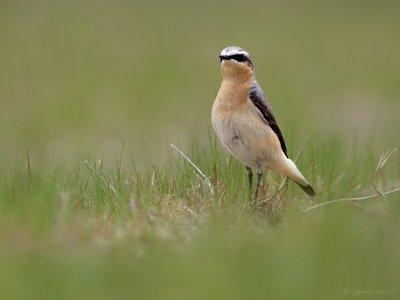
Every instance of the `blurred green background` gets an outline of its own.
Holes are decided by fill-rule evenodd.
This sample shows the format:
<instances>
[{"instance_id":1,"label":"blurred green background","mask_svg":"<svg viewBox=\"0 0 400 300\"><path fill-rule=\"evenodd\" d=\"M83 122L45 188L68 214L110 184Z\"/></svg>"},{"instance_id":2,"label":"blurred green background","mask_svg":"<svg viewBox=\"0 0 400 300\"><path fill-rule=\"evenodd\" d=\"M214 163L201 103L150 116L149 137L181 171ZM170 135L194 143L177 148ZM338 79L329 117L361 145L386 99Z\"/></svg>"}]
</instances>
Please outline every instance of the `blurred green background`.
<instances>
[{"instance_id":1,"label":"blurred green background","mask_svg":"<svg viewBox=\"0 0 400 300\"><path fill-rule=\"evenodd\" d=\"M165 157L165 140L185 146L193 136L206 143L210 127L210 110L221 80L218 59L219 52L226 46L238 44L249 51L255 64L257 77L269 99L284 133L297 135L301 141L307 135L334 135L342 139L371 144L371 137L385 139L384 149L399 142L400 69L399 6L398 1L246 1L175 1L165 2L106 1L1 1L0 14L0 102L0 136L2 153L14 155L27 148L39 152L55 150L57 158L70 158L79 153L96 151L100 155L113 155L119 151L123 138L137 156L155 161Z\"/></svg>"},{"instance_id":2,"label":"blurred green background","mask_svg":"<svg viewBox=\"0 0 400 300\"><path fill-rule=\"evenodd\" d=\"M302 210L318 202L343 197L371 194L370 181L382 151L400 146L400 1L394 1L167 1L12 1L0 0L0 299L296 299L337 299L364 294L371 298L400 296L400 210L398 193L387 197L391 201L371 200L365 206L342 204L304 214ZM221 82L218 55L224 47L237 44L250 52L258 79L271 103L288 145L289 155L294 156L309 136L298 164L316 188L318 197L312 201L291 184L283 200L288 204L281 221L275 224L264 214L247 212L243 207L246 192L244 169L223 151L208 151L214 137L210 122L211 107ZM190 166L170 172L167 166L178 164L167 143L177 144L217 183L220 195L215 199L207 195ZM400 186L400 155L396 152L388 163L379 182L387 190ZM274 187L279 178L268 173L267 180ZM123 163L119 159L122 146L125 150ZM111 183L119 190L117 194L110 190ZM93 161L100 158L105 167Z\"/></svg>"}]
</instances>

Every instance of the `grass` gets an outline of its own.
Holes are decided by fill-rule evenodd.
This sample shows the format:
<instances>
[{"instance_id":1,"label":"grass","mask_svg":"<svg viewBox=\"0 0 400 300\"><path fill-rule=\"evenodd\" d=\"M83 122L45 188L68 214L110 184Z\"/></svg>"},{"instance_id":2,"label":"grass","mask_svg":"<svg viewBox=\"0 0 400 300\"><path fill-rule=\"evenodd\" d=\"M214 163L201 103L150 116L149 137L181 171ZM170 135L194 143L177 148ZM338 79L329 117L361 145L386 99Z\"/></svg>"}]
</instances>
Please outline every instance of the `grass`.
<instances>
[{"instance_id":1,"label":"grass","mask_svg":"<svg viewBox=\"0 0 400 300\"><path fill-rule=\"evenodd\" d=\"M2 167L1 202L1 298L64 298L93 299L126 298L153 299L266 298L320 297L335 299L363 292L378 297L378 293L398 294L399 263L398 256L399 241L398 236L400 206L398 194L388 195L386 199L370 199L357 204L337 203L327 207L304 212L311 205L346 195L366 195L374 193L366 174L372 178L375 172L373 162L368 162L369 154L357 158L369 163L357 167L351 159L345 162L335 161L340 167L325 175L315 174L312 148L309 141L298 161L309 161L309 168L302 168L317 186L318 197L309 199L298 187L290 182L274 200L280 207L251 210L247 202L246 173L240 164L217 150L213 141L210 149L201 149L194 141L187 153L196 165L209 176L216 192L212 194L202 178L187 161L166 147L170 157L163 168L151 166L146 171L137 171L134 161L123 147L115 163L108 168L98 159L76 161L72 168L51 165L51 161L43 162L36 169L29 165L29 153L24 163L11 175ZM384 190L392 188L397 184L399 156L394 154L378 180ZM273 195L282 178L269 173L264 182L263 198Z\"/></svg>"},{"instance_id":2,"label":"grass","mask_svg":"<svg viewBox=\"0 0 400 300\"><path fill-rule=\"evenodd\" d=\"M141 2L131 1L60 1L40 0L33 3L6 0L0 3L0 251L0 299L311 299L338 299L364 295L370 298L398 298L400 291L399 229L400 193L356 201L342 201L304 211L316 205L337 199L369 196L376 193L372 184L378 162L386 150L399 148L400 53L398 2L356 1L317 2L313 1L231 1L191 3L177 0ZM292 158L303 148L296 163L318 193L311 199L290 181L267 205L253 211L249 208L245 168L221 149L210 127L210 110L221 80L217 55L225 46L237 44L250 52L258 79L272 105ZM395 151L381 170L375 184L383 193L400 187L400 153ZM274 196L283 179L275 173L266 172L261 200ZM202 176L170 144L183 151L211 182L212 190Z\"/></svg>"}]
</instances>

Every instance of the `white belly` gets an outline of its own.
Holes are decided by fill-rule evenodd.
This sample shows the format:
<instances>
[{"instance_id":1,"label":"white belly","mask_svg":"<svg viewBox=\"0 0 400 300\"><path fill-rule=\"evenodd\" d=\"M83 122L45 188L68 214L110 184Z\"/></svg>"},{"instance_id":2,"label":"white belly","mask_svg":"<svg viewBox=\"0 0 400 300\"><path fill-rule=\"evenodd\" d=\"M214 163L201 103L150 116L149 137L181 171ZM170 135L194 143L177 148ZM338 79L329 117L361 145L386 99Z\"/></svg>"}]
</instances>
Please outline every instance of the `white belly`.
<instances>
[{"instance_id":1,"label":"white belly","mask_svg":"<svg viewBox=\"0 0 400 300\"><path fill-rule=\"evenodd\" d=\"M257 164L261 164L262 168L271 168L284 157L278 138L271 128L263 121L259 115L255 114L252 110L227 113L215 113L213 109L212 123L217 136L226 149L236 158L248 167L256 168Z\"/></svg>"}]
</instances>

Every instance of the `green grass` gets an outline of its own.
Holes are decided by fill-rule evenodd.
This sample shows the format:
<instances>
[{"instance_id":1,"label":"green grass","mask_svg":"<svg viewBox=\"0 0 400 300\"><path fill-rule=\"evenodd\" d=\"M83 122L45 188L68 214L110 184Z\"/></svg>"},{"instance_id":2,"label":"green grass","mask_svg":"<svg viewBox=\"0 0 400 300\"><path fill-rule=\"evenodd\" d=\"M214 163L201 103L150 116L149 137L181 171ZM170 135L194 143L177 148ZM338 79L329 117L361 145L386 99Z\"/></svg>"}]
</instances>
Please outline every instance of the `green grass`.
<instances>
[{"instance_id":1,"label":"green grass","mask_svg":"<svg viewBox=\"0 0 400 300\"><path fill-rule=\"evenodd\" d=\"M310 141L299 158L299 164L309 163L302 169L315 184L318 196L311 200L292 182L275 199L275 210L260 208L254 211L248 205L245 171L240 164L217 151L213 141L211 149L201 149L194 141L188 153L196 165L209 175L215 189L213 196L203 180L186 161L172 153L163 168L152 166L146 171L135 171L135 164L123 148L115 163L108 168L97 160L77 161L71 168L52 166L44 160L37 169L29 169L28 160L17 169L13 175L2 173L1 196L1 269L0 276L2 298L68 298L91 299L128 298L193 299L294 298L300 294L305 298L319 298L335 299L362 291L377 294L384 288L397 295L399 282L398 237L400 206L398 193L388 196L386 200L376 198L356 204L339 203L307 212L303 210L314 204L338 197L373 194L369 180L374 173L374 163L367 151L356 159L369 162L361 166L354 164L355 157L350 156L348 161L331 158L338 167L326 172L317 167ZM395 187L399 177L399 155L394 153L379 181L385 190ZM268 174L263 186L263 198L273 195L281 177ZM130 172L123 171L120 165L129 165Z\"/></svg>"},{"instance_id":2,"label":"green grass","mask_svg":"<svg viewBox=\"0 0 400 300\"><path fill-rule=\"evenodd\" d=\"M338 299L361 295L371 298L398 298L400 293L400 193L357 202L340 202L304 212L309 207L329 200L375 194L371 184L380 157L386 150L399 147L400 75L399 3L394 1L284 1L203 1L196 3L178 1L39 1L1 1L0 9L0 299ZM221 148L210 128L210 110L221 80L218 59L219 52L227 46L237 44L249 51L254 62L257 77L272 105L292 158L304 147L296 163L315 188L318 197L310 198L291 182L265 207L249 209L245 169ZM400 187L400 153L396 152L389 159L378 179L378 186L384 191ZM282 179L278 174L267 172L263 181L262 200L274 195ZM211 179L213 194L196 171L168 145L175 144Z\"/></svg>"}]
</instances>

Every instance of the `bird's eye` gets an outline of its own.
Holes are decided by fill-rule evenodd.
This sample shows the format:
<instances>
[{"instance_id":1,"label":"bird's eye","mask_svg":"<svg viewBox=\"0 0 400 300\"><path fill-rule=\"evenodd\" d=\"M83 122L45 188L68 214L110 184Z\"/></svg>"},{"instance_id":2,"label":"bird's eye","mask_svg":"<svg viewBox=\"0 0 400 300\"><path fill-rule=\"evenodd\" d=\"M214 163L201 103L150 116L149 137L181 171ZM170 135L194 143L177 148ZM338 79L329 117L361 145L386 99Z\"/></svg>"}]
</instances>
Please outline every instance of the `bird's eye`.
<instances>
[{"instance_id":1,"label":"bird's eye","mask_svg":"<svg viewBox=\"0 0 400 300\"><path fill-rule=\"evenodd\" d=\"M235 60L239 62L242 62L250 60L243 54L234 54L236 55L232 55L230 58Z\"/></svg>"}]
</instances>

